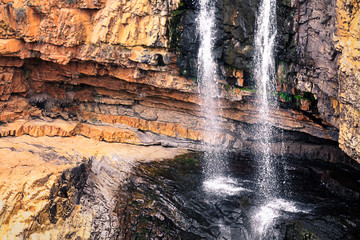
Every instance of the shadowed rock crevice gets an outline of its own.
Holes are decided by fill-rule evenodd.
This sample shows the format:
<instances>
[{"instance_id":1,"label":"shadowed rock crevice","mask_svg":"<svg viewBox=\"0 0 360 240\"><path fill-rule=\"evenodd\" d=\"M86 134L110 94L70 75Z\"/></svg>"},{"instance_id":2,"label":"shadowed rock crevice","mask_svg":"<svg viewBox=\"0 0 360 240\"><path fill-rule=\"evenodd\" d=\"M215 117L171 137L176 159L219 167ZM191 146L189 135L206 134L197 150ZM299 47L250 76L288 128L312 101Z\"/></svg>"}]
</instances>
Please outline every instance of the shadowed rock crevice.
<instances>
[{"instance_id":1,"label":"shadowed rock crevice","mask_svg":"<svg viewBox=\"0 0 360 240\"><path fill-rule=\"evenodd\" d=\"M159 146L153 146L143 147L126 144L100 142L78 136L65 138L55 137L39 137L19 136L15 138L0 138L0 150L0 188L2 192L0 199L0 239L77 239L117 239L119 223L118 218L114 211L117 201L118 190L134 166L144 161L159 161L165 159L171 159L178 155L188 153L185 149L166 148Z\"/></svg>"},{"instance_id":2,"label":"shadowed rock crevice","mask_svg":"<svg viewBox=\"0 0 360 240\"><path fill-rule=\"evenodd\" d=\"M86 161L78 167L71 169L65 170L57 180L53 186L51 187L50 194L47 205L36 215L30 228L24 230L24 237L29 238L32 234L53 228L57 224L59 220L64 221L72 215L75 208L80 202L80 200L84 193L85 184L86 184L91 164L92 163ZM37 180L33 185L34 188L39 184L45 184L50 176L46 176L45 178ZM47 225L51 226L46 227Z\"/></svg>"}]
</instances>

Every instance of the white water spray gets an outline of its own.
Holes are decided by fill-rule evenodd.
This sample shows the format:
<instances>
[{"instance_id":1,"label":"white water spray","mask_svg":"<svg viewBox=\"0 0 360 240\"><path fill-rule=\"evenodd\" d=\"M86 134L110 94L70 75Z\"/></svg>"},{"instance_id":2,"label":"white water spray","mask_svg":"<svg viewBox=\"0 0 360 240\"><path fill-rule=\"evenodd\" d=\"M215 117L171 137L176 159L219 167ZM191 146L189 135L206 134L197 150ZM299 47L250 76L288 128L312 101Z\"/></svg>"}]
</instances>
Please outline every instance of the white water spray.
<instances>
[{"instance_id":1,"label":"white water spray","mask_svg":"<svg viewBox=\"0 0 360 240\"><path fill-rule=\"evenodd\" d=\"M271 155L270 143L272 135L269 119L269 108L274 107L276 100L270 95L274 92L275 80L275 65L274 56L275 40L277 32L276 13L276 0L262 0L257 17L257 27L255 35L255 70L254 74L259 90L258 99L260 103L259 111L261 116L263 125L260 126L256 134L258 139L260 139L260 145L262 154L259 158L260 169L259 173L260 185L260 191L265 195L265 199L271 197L277 194L277 187L276 172L274 166L274 161Z\"/></svg>"},{"instance_id":2,"label":"white water spray","mask_svg":"<svg viewBox=\"0 0 360 240\"><path fill-rule=\"evenodd\" d=\"M269 229L274 225L274 221L284 212L291 213L295 213L302 212L306 213L308 211L298 209L294 203L290 202L280 199L274 199L268 201L265 205L261 206L254 217L253 225L256 237L260 239L269 239L266 234ZM275 235L270 238L274 239Z\"/></svg>"},{"instance_id":3,"label":"white water spray","mask_svg":"<svg viewBox=\"0 0 360 240\"><path fill-rule=\"evenodd\" d=\"M204 138L205 162L204 171L206 180L210 180L217 177L221 177L224 172L225 168L224 158L221 156L220 149L221 140L218 133L222 130L221 129L217 115L218 115L218 111L221 111L217 100L218 96L217 77L216 64L213 56L215 24L215 0L200 0L200 12L197 21L197 27L200 39L200 44L198 56L198 84L202 110L204 118Z\"/></svg>"},{"instance_id":4,"label":"white water spray","mask_svg":"<svg viewBox=\"0 0 360 240\"><path fill-rule=\"evenodd\" d=\"M272 227L282 211L288 211L292 212L297 211L296 207L292 204L280 199L275 199L278 195L278 188L277 175L275 167L275 158L272 157L270 145L272 137L269 114L271 108L276 107L276 100L272 94L275 92L275 63L274 50L277 31L276 12L276 0L262 0L260 6L257 18L257 23L255 35L255 67L254 76L256 80L259 91L257 98L260 103L259 112L261 116L261 123L255 135L260 142L261 153L257 160L260 167L258 174L259 184L259 192L263 197L262 201L263 205L256 209L254 214L253 221L254 238L259 239L268 239L267 233ZM271 232L272 238L276 237Z\"/></svg>"}]
</instances>

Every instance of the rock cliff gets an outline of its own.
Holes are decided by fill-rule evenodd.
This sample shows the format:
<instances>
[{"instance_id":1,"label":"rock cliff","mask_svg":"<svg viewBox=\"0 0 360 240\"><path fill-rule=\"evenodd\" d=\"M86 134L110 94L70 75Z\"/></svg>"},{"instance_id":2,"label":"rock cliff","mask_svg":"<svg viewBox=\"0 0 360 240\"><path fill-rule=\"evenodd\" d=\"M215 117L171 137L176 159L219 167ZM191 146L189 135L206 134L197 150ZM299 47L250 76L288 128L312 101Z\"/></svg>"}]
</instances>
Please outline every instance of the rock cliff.
<instances>
[{"instance_id":1,"label":"rock cliff","mask_svg":"<svg viewBox=\"0 0 360 240\"><path fill-rule=\"evenodd\" d=\"M82 135L91 136L99 140L107 140L101 135L104 130L97 131L89 128L111 127L113 131L137 136L135 143L180 146L196 149L199 141L208 141L207 137L202 135L203 121L199 108L196 80L193 75L196 68L194 61L196 54L197 38L194 32L197 4L191 1L109 1L96 2L78 1L29 1L1 2L0 49L1 108L0 119L4 124L5 131L9 126L5 124L20 119L32 120L41 119L54 125L54 118L81 123L81 133L88 126L88 133ZM242 1L219 1L218 6L218 46L217 57L219 64L219 82L221 90L220 99L223 111L219 112L222 116L225 131L220 136L217 143L232 149L241 149L249 142L253 142L253 135L250 130L259 120L254 91L251 87L251 64L252 43L257 1L246 3ZM271 112L272 123L276 128L306 133L316 137L333 141L339 140L337 130L312 113L307 99L302 97L294 107L275 109ZM112 137L112 141L127 142L126 137Z\"/></svg>"},{"instance_id":2,"label":"rock cliff","mask_svg":"<svg viewBox=\"0 0 360 240\"><path fill-rule=\"evenodd\" d=\"M297 91L312 93L317 101L316 106L316 111L320 117L339 130L339 146L350 156L359 162L359 132L358 128L359 120L359 82L357 79L357 71L359 63L357 58L358 52L358 35L360 27L359 22L359 1L342 1L312 0L310 1L291 1L291 12L293 16L293 27L287 32L293 32L292 40L295 44L295 59L285 58L286 66L292 66L286 70L287 78L286 84L292 87ZM291 47L286 51L291 53Z\"/></svg>"},{"instance_id":3,"label":"rock cliff","mask_svg":"<svg viewBox=\"0 0 360 240\"><path fill-rule=\"evenodd\" d=\"M203 132L205 122L200 111L196 78L198 39L196 32L197 1L184 0L0 0L0 239L103 239L116 238L118 233L118 219L113 211L115 207L114 196L133 165L140 161L170 158L185 153L187 149L201 150L201 142L210 140ZM359 33L360 29L359 0L278 0L277 93L280 107L270 110L270 120L275 138L271 144L275 155L285 154L291 157L317 159L334 162L342 161L352 165L360 161L360 118ZM216 143L229 150L253 152L260 149L253 133L261 122L257 106L255 82L252 75L254 27L259 0L217 0L217 30L215 58L218 65L219 99L222 110L218 112L223 129ZM341 148L352 160L337 148L338 143Z\"/></svg>"}]
</instances>

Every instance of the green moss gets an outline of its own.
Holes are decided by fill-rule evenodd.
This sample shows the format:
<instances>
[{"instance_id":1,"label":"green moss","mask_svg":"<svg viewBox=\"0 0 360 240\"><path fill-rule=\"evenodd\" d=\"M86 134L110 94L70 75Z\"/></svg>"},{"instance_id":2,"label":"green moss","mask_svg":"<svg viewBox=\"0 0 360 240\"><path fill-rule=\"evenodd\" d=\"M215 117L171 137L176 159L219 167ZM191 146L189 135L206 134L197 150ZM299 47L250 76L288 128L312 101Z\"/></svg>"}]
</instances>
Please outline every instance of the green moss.
<instances>
[{"instance_id":1,"label":"green moss","mask_svg":"<svg viewBox=\"0 0 360 240\"><path fill-rule=\"evenodd\" d=\"M31 74L31 70L30 69L26 69L22 71L24 72L23 73L26 80L28 80L30 78Z\"/></svg>"},{"instance_id":2,"label":"green moss","mask_svg":"<svg viewBox=\"0 0 360 240\"><path fill-rule=\"evenodd\" d=\"M246 87L236 87L239 89L243 91L254 92L256 92L258 90Z\"/></svg>"},{"instance_id":3,"label":"green moss","mask_svg":"<svg viewBox=\"0 0 360 240\"><path fill-rule=\"evenodd\" d=\"M294 16L294 11L292 9L290 12L290 17L293 18Z\"/></svg>"},{"instance_id":4,"label":"green moss","mask_svg":"<svg viewBox=\"0 0 360 240\"><path fill-rule=\"evenodd\" d=\"M304 98L309 100L311 102L315 102L316 101L315 97L312 93L308 92L304 92L303 95Z\"/></svg>"},{"instance_id":5,"label":"green moss","mask_svg":"<svg viewBox=\"0 0 360 240\"><path fill-rule=\"evenodd\" d=\"M281 61L279 63L277 74L278 78L280 82L286 84L287 82L287 75L289 71L289 67L288 63Z\"/></svg>"},{"instance_id":6,"label":"green moss","mask_svg":"<svg viewBox=\"0 0 360 240\"><path fill-rule=\"evenodd\" d=\"M228 65L226 67L227 72L228 71L232 71L236 69L235 67Z\"/></svg>"},{"instance_id":7,"label":"green moss","mask_svg":"<svg viewBox=\"0 0 360 240\"><path fill-rule=\"evenodd\" d=\"M294 95L294 98L299 100L301 99L305 100L309 100L312 103L316 102L316 100L313 94L309 92L306 92L302 93L302 95Z\"/></svg>"},{"instance_id":8,"label":"green moss","mask_svg":"<svg viewBox=\"0 0 360 240\"><path fill-rule=\"evenodd\" d=\"M276 96L280 96L283 100L283 101L288 102L292 102L293 100L293 96L291 94L284 92L278 92L277 91Z\"/></svg>"},{"instance_id":9,"label":"green moss","mask_svg":"<svg viewBox=\"0 0 360 240\"><path fill-rule=\"evenodd\" d=\"M305 229L302 229L301 233L300 233L302 237L302 239L320 240L320 238L319 238L313 233Z\"/></svg>"},{"instance_id":10,"label":"green moss","mask_svg":"<svg viewBox=\"0 0 360 240\"><path fill-rule=\"evenodd\" d=\"M90 121L92 123L97 123L98 121L98 119L94 117L95 118L91 118Z\"/></svg>"},{"instance_id":11,"label":"green moss","mask_svg":"<svg viewBox=\"0 0 360 240\"><path fill-rule=\"evenodd\" d=\"M176 157L174 162L172 163L179 164L184 167L187 166L198 166L198 157L197 155L189 154L185 154L187 155L183 155Z\"/></svg>"}]
</instances>

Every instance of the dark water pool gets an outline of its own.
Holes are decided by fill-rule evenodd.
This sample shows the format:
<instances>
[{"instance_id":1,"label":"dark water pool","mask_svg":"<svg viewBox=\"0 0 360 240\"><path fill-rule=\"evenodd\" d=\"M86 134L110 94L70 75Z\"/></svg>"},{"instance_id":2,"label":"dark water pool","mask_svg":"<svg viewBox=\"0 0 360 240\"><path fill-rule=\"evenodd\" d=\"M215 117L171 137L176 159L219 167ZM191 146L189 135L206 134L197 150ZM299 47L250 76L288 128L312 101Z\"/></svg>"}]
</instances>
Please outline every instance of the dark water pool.
<instances>
[{"instance_id":1,"label":"dark water pool","mask_svg":"<svg viewBox=\"0 0 360 240\"><path fill-rule=\"evenodd\" d=\"M144 163L138 166L122 187L119 194L117 210L120 221L119 238L124 239L360 239L360 214L359 197L360 173L353 169L337 164L326 163L319 161L299 159L278 159L276 167L278 174L278 183L276 196L265 200L259 191L256 171L257 167L252 156L233 156L228 159L228 171L219 179L204 183L201 155L194 153L163 162Z\"/></svg>"}]
</instances>

